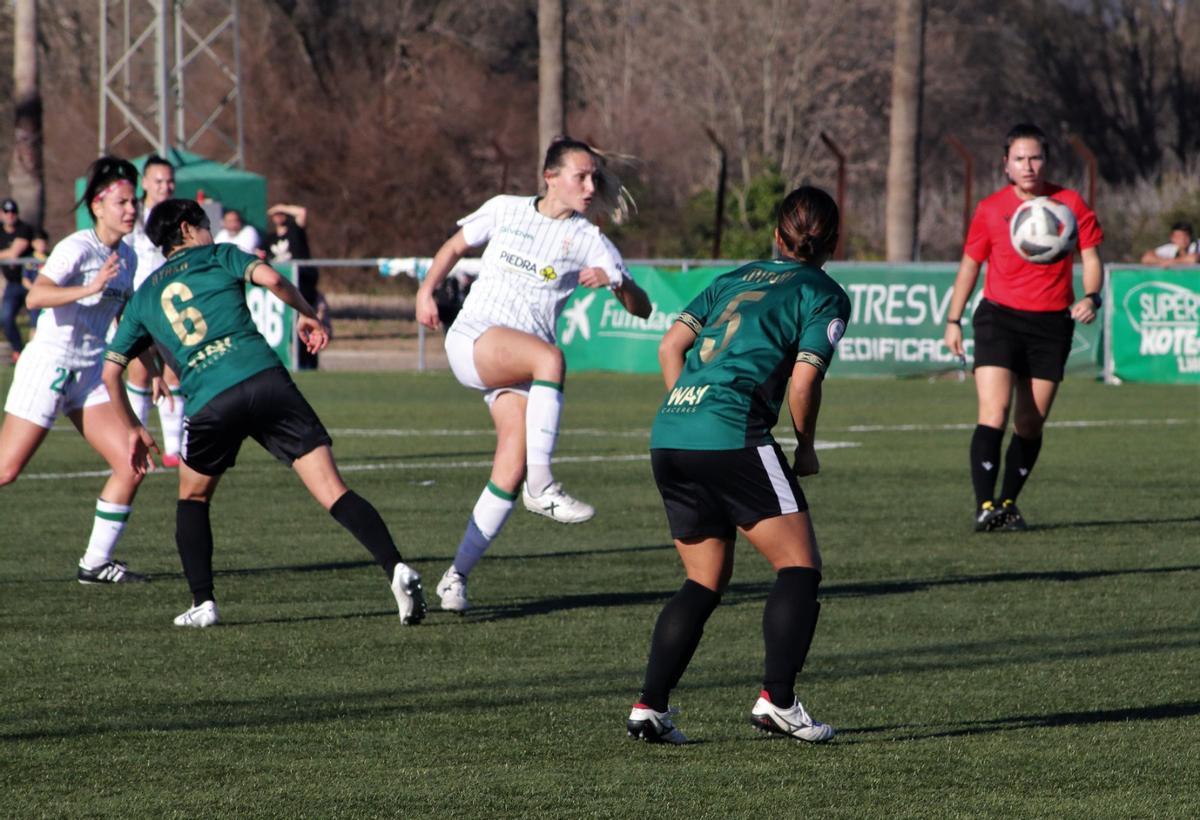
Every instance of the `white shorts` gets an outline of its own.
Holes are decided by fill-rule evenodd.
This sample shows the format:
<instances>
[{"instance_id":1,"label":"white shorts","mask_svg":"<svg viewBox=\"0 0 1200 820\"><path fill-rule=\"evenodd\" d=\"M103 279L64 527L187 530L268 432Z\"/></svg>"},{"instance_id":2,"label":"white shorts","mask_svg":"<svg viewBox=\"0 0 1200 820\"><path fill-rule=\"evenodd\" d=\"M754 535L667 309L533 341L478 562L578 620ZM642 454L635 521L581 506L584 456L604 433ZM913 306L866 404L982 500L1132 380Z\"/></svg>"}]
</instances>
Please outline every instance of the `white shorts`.
<instances>
[{"instance_id":1,"label":"white shorts","mask_svg":"<svg viewBox=\"0 0 1200 820\"><path fill-rule=\"evenodd\" d=\"M52 428L59 414L66 415L84 408L109 402L108 392L102 381L103 360L83 370L72 370L63 366L60 352L37 345L36 341L27 346L18 360L5 405L5 412L48 429Z\"/></svg>"},{"instance_id":2,"label":"white shorts","mask_svg":"<svg viewBox=\"0 0 1200 820\"><path fill-rule=\"evenodd\" d=\"M446 333L445 348L449 365L457 380L464 386L481 391L485 401L490 407L499 395L510 391L527 397L532 382L523 382L496 388L491 388L484 384L477 371L474 360L474 347L477 339L494 325L477 322L460 315Z\"/></svg>"}]
</instances>

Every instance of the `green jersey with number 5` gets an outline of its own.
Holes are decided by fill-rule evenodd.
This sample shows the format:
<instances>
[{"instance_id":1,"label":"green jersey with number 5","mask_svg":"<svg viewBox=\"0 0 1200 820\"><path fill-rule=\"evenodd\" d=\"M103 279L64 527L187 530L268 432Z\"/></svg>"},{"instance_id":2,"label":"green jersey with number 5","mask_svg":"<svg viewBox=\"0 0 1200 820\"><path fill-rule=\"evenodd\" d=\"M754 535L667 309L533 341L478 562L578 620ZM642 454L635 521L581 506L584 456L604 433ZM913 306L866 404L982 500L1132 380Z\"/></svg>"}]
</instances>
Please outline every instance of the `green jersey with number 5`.
<instances>
[{"instance_id":1,"label":"green jersey with number 5","mask_svg":"<svg viewBox=\"0 0 1200 820\"><path fill-rule=\"evenodd\" d=\"M850 301L844 290L821 269L787 260L753 262L719 277L684 309L677 320L692 329L698 337L686 357L682 372L659 409L651 431L651 449L729 450L772 443L771 430L777 421L789 377L797 361L807 362L825 374L850 315Z\"/></svg>"},{"instance_id":2,"label":"green jersey with number 5","mask_svg":"<svg viewBox=\"0 0 1200 820\"><path fill-rule=\"evenodd\" d=\"M105 355L106 359L125 365L153 342L180 379L189 415L196 414L213 396L268 368L281 366L280 359L257 329L247 305L245 286L261 260L228 243L188 248L173 255L133 293Z\"/></svg>"}]
</instances>

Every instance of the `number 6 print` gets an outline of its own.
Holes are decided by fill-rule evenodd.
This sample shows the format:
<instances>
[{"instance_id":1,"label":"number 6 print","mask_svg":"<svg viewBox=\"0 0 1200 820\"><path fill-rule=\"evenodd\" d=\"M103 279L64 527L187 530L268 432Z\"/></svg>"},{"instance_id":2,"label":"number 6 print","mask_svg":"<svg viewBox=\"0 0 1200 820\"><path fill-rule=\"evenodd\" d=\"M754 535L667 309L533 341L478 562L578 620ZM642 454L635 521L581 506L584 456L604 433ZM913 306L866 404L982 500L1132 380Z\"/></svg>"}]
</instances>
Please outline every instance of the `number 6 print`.
<instances>
[{"instance_id":1,"label":"number 6 print","mask_svg":"<svg viewBox=\"0 0 1200 820\"><path fill-rule=\"evenodd\" d=\"M187 285L181 282L174 282L165 287L161 296L161 305L165 315L171 325L172 329L184 345L196 345L205 338L207 331L206 322L201 312L196 307L183 307L181 311L176 309L174 298L178 295L181 306L193 298L193 293ZM185 322L191 322L191 330L189 330Z\"/></svg>"}]
</instances>

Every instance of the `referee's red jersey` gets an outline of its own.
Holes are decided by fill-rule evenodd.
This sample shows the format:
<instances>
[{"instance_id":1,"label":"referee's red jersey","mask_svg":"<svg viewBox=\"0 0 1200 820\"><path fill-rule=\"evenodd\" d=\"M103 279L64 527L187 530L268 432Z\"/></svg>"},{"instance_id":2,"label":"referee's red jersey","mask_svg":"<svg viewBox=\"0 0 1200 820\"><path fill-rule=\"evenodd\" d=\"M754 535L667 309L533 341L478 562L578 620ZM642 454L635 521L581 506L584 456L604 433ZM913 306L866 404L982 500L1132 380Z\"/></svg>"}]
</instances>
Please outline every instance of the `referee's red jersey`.
<instances>
[{"instance_id":1,"label":"referee's red jersey","mask_svg":"<svg viewBox=\"0 0 1200 820\"><path fill-rule=\"evenodd\" d=\"M1072 281L1073 252L1056 262L1047 264L1030 263L1020 257L1010 241L1009 221L1022 202L1010 184L979 202L972 220L964 249L965 254L980 264L987 263L983 297L998 304L1018 310L1035 311L1060 311L1068 308L1075 302ZM1078 250L1099 246L1103 240L1103 232L1094 212L1077 192L1047 183L1043 192L1070 208L1075 215L1078 227Z\"/></svg>"}]
</instances>

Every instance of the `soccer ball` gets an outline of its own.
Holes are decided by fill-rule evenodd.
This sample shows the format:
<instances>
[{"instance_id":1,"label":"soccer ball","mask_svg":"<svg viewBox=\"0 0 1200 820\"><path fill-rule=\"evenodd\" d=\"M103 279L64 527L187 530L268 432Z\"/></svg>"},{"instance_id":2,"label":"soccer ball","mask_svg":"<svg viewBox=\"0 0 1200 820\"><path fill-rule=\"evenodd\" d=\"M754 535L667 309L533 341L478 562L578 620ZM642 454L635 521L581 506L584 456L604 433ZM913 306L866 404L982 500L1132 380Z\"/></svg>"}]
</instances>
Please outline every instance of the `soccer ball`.
<instances>
[{"instance_id":1,"label":"soccer ball","mask_svg":"<svg viewBox=\"0 0 1200 820\"><path fill-rule=\"evenodd\" d=\"M1042 196L1025 202L1014 212L1009 225L1010 236L1013 247L1022 258L1032 263L1047 264L1059 261L1073 250L1077 241L1077 222L1071 209L1062 203L1050 197Z\"/></svg>"}]
</instances>

